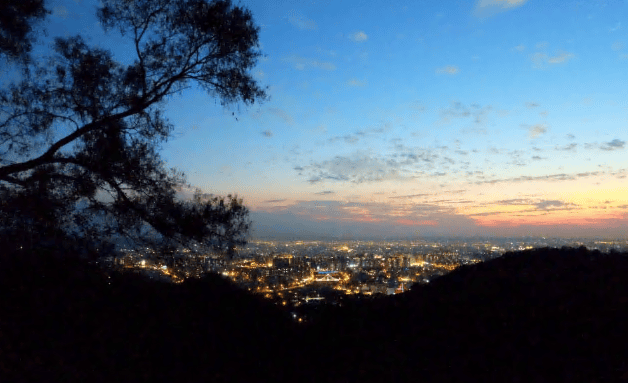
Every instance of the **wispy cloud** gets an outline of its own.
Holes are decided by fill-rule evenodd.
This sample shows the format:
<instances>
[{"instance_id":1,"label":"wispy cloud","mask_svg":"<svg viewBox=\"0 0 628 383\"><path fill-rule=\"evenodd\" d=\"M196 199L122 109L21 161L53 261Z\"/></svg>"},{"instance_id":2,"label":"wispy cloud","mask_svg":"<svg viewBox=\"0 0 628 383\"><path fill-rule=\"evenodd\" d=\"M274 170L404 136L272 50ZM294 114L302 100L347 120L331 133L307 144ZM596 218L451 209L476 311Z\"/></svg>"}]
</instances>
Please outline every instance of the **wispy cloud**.
<instances>
[{"instance_id":1,"label":"wispy cloud","mask_svg":"<svg viewBox=\"0 0 628 383\"><path fill-rule=\"evenodd\" d=\"M294 120L288 113L281 109L277 108L269 108L267 112L279 118L289 125L293 125L294 124Z\"/></svg>"},{"instance_id":2,"label":"wispy cloud","mask_svg":"<svg viewBox=\"0 0 628 383\"><path fill-rule=\"evenodd\" d=\"M292 55L287 57L282 60L291 64L295 68L299 70L304 70L308 68L315 68L329 71L333 71L337 68L333 63L324 61L320 61L306 58L296 55Z\"/></svg>"},{"instance_id":3,"label":"wispy cloud","mask_svg":"<svg viewBox=\"0 0 628 383\"><path fill-rule=\"evenodd\" d=\"M607 151L617 150L622 149L624 149L626 142L622 140L616 139L612 140L612 141L605 143L600 146L600 149Z\"/></svg>"},{"instance_id":4,"label":"wispy cloud","mask_svg":"<svg viewBox=\"0 0 628 383\"><path fill-rule=\"evenodd\" d=\"M368 35L365 32L361 31L357 31L349 35L349 38L354 41L357 42L363 42L367 40L368 39Z\"/></svg>"},{"instance_id":5,"label":"wispy cloud","mask_svg":"<svg viewBox=\"0 0 628 383\"><path fill-rule=\"evenodd\" d=\"M529 109L535 108L539 106L539 104L534 102L527 102L526 101L525 106Z\"/></svg>"},{"instance_id":6,"label":"wispy cloud","mask_svg":"<svg viewBox=\"0 0 628 383\"><path fill-rule=\"evenodd\" d=\"M443 119L448 120L452 118L461 118L468 117L472 114L469 109L459 101L453 101L450 103L450 107L440 110L440 114Z\"/></svg>"},{"instance_id":7,"label":"wispy cloud","mask_svg":"<svg viewBox=\"0 0 628 383\"><path fill-rule=\"evenodd\" d=\"M577 143L572 143L561 147L560 146L556 146L554 149L558 151L575 151L578 145Z\"/></svg>"},{"instance_id":8,"label":"wispy cloud","mask_svg":"<svg viewBox=\"0 0 628 383\"><path fill-rule=\"evenodd\" d=\"M267 200L263 202L265 203L279 203L284 202L287 200L285 199L276 199L272 200Z\"/></svg>"},{"instance_id":9,"label":"wispy cloud","mask_svg":"<svg viewBox=\"0 0 628 383\"><path fill-rule=\"evenodd\" d=\"M568 205L562 201L556 200L545 200L535 204L535 206L539 209L543 209L545 210L551 207L562 207L566 205Z\"/></svg>"},{"instance_id":10,"label":"wispy cloud","mask_svg":"<svg viewBox=\"0 0 628 383\"><path fill-rule=\"evenodd\" d=\"M325 190L327 191L323 191L315 193L313 194L317 195L328 195L335 194L335 192L330 190Z\"/></svg>"},{"instance_id":11,"label":"wispy cloud","mask_svg":"<svg viewBox=\"0 0 628 383\"><path fill-rule=\"evenodd\" d=\"M366 83L365 81L361 81L357 79L353 78L354 79L350 79L347 83L347 85L354 87L362 87L366 85Z\"/></svg>"},{"instance_id":12,"label":"wispy cloud","mask_svg":"<svg viewBox=\"0 0 628 383\"><path fill-rule=\"evenodd\" d=\"M332 144L337 142L342 141L346 143L353 144L364 138L380 134L390 130L391 126L388 122L379 127L373 127L356 131L354 133L341 136L335 136L328 139L327 142Z\"/></svg>"},{"instance_id":13,"label":"wispy cloud","mask_svg":"<svg viewBox=\"0 0 628 383\"><path fill-rule=\"evenodd\" d=\"M555 174L539 176L522 176L510 178L502 179L480 180L473 183L479 185L486 184L495 184L504 182L508 183L517 182L544 181L572 181L577 180L581 178L585 178L595 176L602 174L602 172L597 171L593 172L588 172L567 174L565 173Z\"/></svg>"},{"instance_id":14,"label":"wispy cloud","mask_svg":"<svg viewBox=\"0 0 628 383\"><path fill-rule=\"evenodd\" d=\"M504 205L508 206L515 205L531 205L533 202L529 199L515 198L517 199L500 200L489 203L491 205Z\"/></svg>"},{"instance_id":15,"label":"wispy cloud","mask_svg":"<svg viewBox=\"0 0 628 383\"><path fill-rule=\"evenodd\" d=\"M417 147L408 147L400 143L393 145L391 152L376 154L370 151L357 151L348 155L336 156L330 159L312 163L295 168L301 175L309 177L307 182L314 183L329 181L335 181L357 183L389 181L390 180L405 181L415 179L419 177L424 180L431 179L438 182L444 182L442 178L463 172L470 172L476 174L467 160L460 160L459 155L455 153L455 149L450 149L446 146L433 148ZM339 138L346 141L352 139L351 135Z\"/></svg>"},{"instance_id":16,"label":"wispy cloud","mask_svg":"<svg viewBox=\"0 0 628 383\"><path fill-rule=\"evenodd\" d=\"M324 54L329 56L334 57L337 55L336 51L332 50L326 50L319 47L315 50L319 53Z\"/></svg>"},{"instance_id":17,"label":"wispy cloud","mask_svg":"<svg viewBox=\"0 0 628 383\"><path fill-rule=\"evenodd\" d=\"M557 55L558 56L549 57L548 59L548 63L551 64L557 64L565 62L575 57L575 55L571 53L567 52L562 52Z\"/></svg>"},{"instance_id":18,"label":"wispy cloud","mask_svg":"<svg viewBox=\"0 0 628 383\"><path fill-rule=\"evenodd\" d=\"M553 65L564 63L576 57L574 54L569 52L561 52L554 56L549 56L548 54L540 52L536 52L530 56L530 58L533 64L533 68L538 69L543 69L548 65L546 64Z\"/></svg>"},{"instance_id":19,"label":"wispy cloud","mask_svg":"<svg viewBox=\"0 0 628 383\"><path fill-rule=\"evenodd\" d=\"M318 183L324 181L340 181L356 183L374 182L387 180L400 179L404 178L401 172L399 164L365 153L359 152L349 156L337 156L330 160L323 161L319 163L311 165L310 169L311 175L307 182L314 183Z\"/></svg>"},{"instance_id":20,"label":"wispy cloud","mask_svg":"<svg viewBox=\"0 0 628 383\"><path fill-rule=\"evenodd\" d=\"M300 202L277 208L264 208L265 211L257 211L252 213L253 227L256 232L277 232L277 228L281 228L284 233L302 238L304 234L320 236L322 234L333 236L344 234L355 238L364 236L379 238L384 232L386 236L395 235L416 235L419 229L422 234L478 234L477 227L473 219L457 214L455 208L436 204L404 204L404 206L393 206L389 203L365 203L334 201L298 201Z\"/></svg>"},{"instance_id":21,"label":"wispy cloud","mask_svg":"<svg viewBox=\"0 0 628 383\"><path fill-rule=\"evenodd\" d=\"M528 0L478 0L474 9L473 14L477 17L484 18L492 16L498 13L519 7L525 4Z\"/></svg>"},{"instance_id":22,"label":"wispy cloud","mask_svg":"<svg viewBox=\"0 0 628 383\"><path fill-rule=\"evenodd\" d=\"M302 30L316 30L317 26L314 21L305 17L298 12L293 10L288 17L288 21L294 26Z\"/></svg>"},{"instance_id":23,"label":"wispy cloud","mask_svg":"<svg viewBox=\"0 0 628 383\"><path fill-rule=\"evenodd\" d=\"M309 130L312 132L318 134L324 134L328 131L326 126L322 124L320 125L319 125Z\"/></svg>"},{"instance_id":24,"label":"wispy cloud","mask_svg":"<svg viewBox=\"0 0 628 383\"><path fill-rule=\"evenodd\" d=\"M428 193L422 193L420 194L407 195L397 196L391 196L387 198L394 199L410 199L428 196L432 195Z\"/></svg>"},{"instance_id":25,"label":"wispy cloud","mask_svg":"<svg viewBox=\"0 0 628 383\"><path fill-rule=\"evenodd\" d=\"M537 124L530 127L527 127L530 139L534 139L541 135L546 133L548 129L546 125L542 124Z\"/></svg>"},{"instance_id":26,"label":"wispy cloud","mask_svg":"<svg viewBox=\"0 0 628 383\"><path fill-rule=\"evenodd\" d=\"M456 66L449 65L441 68L438 68L434 71L438 74L443 74L454 75L459 73L460 71L460 69Z\"/></svg>"},{"instance_id":27,"label":"wispy cloud","mask_svg":"<svg viewBox=\"0 0 628 383\"><path fill-rule=\"evenodd\" d=\"M491 105L481 106L477 104L473 104L468 107L458 101L452 101L449 107L440 110L440 114L441 118L440 123L448 123L453 119L473 117L474 121L473 122L477 125L481 125L486 121L488 113L493 109Z\"/></svg>"},{"instance_id":28,"label":"wispy cloud","mask_svg":"<svg viewBox=\"0 0 628 383\"><path fill-rule=\"evenodd\" d=\"M522 44L515 46L513 49L520 52L524 51L526 47Z\"/></svg>"},{"instance_id":29,"label":"wispy cloud","mask_svg":"<svg viewBox=\"0 0 628 383\"><path fill-rule=\"evenodd\" d=\"M266 130L260 133L265 137L269 138L273 136L273 132L269 130Z\"/></svg>"}]
</instances>

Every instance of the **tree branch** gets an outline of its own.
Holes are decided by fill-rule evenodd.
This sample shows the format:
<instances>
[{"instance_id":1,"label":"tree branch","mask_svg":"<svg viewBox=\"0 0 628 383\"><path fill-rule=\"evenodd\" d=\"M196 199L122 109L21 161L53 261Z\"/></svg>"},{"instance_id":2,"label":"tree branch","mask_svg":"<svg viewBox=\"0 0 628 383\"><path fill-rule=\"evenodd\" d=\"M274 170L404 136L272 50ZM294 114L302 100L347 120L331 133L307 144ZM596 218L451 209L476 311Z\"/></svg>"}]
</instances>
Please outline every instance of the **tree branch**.
<instances>
[{"instance_id":1,"label":"tree branch","mask_svg":"<svg viewBox=\"0 0 628 383\"><path fill-rule=\"evenodd\" d=\"M144 104L127 111L111 116L105 118L101 120L90 123L75 131L71 134L56 142L42 155L34 159L25 162L8 165L0 168L0 178L15 173L29 170L41 165L54 162L54 155L59 149L77 139L83 135L99 128L106 124L138 113L147 108L151 104Z\"/></svg>"}]
</instances>

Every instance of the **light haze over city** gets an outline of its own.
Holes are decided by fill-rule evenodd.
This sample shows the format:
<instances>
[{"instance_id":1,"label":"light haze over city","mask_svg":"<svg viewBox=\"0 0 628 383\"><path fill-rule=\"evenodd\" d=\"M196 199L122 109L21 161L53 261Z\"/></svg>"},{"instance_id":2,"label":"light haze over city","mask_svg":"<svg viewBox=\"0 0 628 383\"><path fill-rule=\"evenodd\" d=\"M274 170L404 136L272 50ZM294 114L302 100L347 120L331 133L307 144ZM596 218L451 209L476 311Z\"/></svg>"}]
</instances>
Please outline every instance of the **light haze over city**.
<instances>
[{"instance_id":1,"label":"light haze over city","mask_svg":"<svg viewBox=\"0 0 628 383\"><path fill-rule=\"evenodd\" d=\"M201 90L190 89L168 101L166 110L176 129L161 153L168 166L184 171L192 185L215 195L237 194L251 210L254 238L434 236L625 236L628 212L628 184L626 162L628 43L628 1L558 1L508 0L392 2L370 1L244 1L239 3L250 9L260 30L260 49L265 55L253 73L261 85L268 86L270 100L253 106L233 105L225 107ZM130 46L113 31L103 35L94 15L95 1L51 0L52 16L44 23L51 36L82 33L114 53L122 63Z\"/></svg>"}]
</instances>

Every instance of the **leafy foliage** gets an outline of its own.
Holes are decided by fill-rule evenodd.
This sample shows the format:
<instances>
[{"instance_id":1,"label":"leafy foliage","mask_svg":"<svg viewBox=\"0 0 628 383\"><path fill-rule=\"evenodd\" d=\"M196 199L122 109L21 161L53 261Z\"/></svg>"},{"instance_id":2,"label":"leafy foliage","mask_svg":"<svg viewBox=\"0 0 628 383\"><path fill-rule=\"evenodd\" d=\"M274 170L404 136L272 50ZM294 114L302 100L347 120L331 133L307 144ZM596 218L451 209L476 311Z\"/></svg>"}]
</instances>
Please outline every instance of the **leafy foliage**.
<instances>
[{"instance_id":1,"label":"leafy foliage","mask_svg":"<svg viewBox=\"0 0 628 383\"><path fill-rule=\"evenodd\" d=\"M33 31L33 25L38 21L43 19L50 12L44 8L44 0L7 0L0 2L0 56L4 56L9 59L25 62L29 59L28 55L32 48L32 44L35 38Z\"/></svg>"},{"instance_id":2,"label":"leafy foliage","mask_svg":"<svg viewBox=\"0 0 628 383\"><path fill-rule=\"evenodd\" d=\"M97 16L107 31L117 30L132 41L136 57L130 65L120 64L109 51L92 47L80 36L56 38L51 56L41 62L24 64L27 68L22 79L9 85L0 93L0 227L6 233L16 233L30 227L30 237L48 238L47 227L61 237L89 239L92 243L124 238L139 246L152 246L161 251L169 251L194 241L223 251L242 243L249 226L248 211L236 196L204 198L197 189L193 202L176 199L176 190L189 186L181 172L166 168L158 153L159 145L171 137L173 126L164 115L163 108L167 96L179 93L193 85L198 85L225 104L242 102L248 104L268 98L248 72L261 54L258 50L258 31L248 10L233 5L227 0L103 0Z\"/></svg>"}]
</instances>

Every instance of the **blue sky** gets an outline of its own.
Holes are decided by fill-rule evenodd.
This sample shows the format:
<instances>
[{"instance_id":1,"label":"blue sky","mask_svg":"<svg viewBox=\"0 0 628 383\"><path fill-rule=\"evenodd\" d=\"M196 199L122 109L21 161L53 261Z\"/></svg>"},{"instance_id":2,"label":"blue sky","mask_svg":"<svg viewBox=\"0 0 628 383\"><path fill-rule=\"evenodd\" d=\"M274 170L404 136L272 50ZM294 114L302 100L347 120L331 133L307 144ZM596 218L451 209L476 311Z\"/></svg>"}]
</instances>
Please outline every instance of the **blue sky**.
<instances>
[{"instance_id":1,"label":"blue sky","mask_svg":"<svg viewBox=\"0 0 628 383\"><path fill-rule=\"evenodd\" d=\"M269 86L270 101L252 106L236 105L224 108L207 94L193 89L169 100L165 110L176 127L175 136L161 152L168 165L183 170L192 184L211 194L237 193L252 210L255 237L317 235L377 236L414 235L594 235L625 236L628 210L628 182L626 178L628 47L628 1L557 1L507 0L392 2L370 1L241 1L240 5L250 8L260 29L260 45L265 56L252 72L262 85ZM113 50L120 62L132 59L121 37L100 32L89 1L55 0L48 6L55 12L48 24L51 35L83 33L90 34L92 42Z\"/></svg>"}]
</instances>

